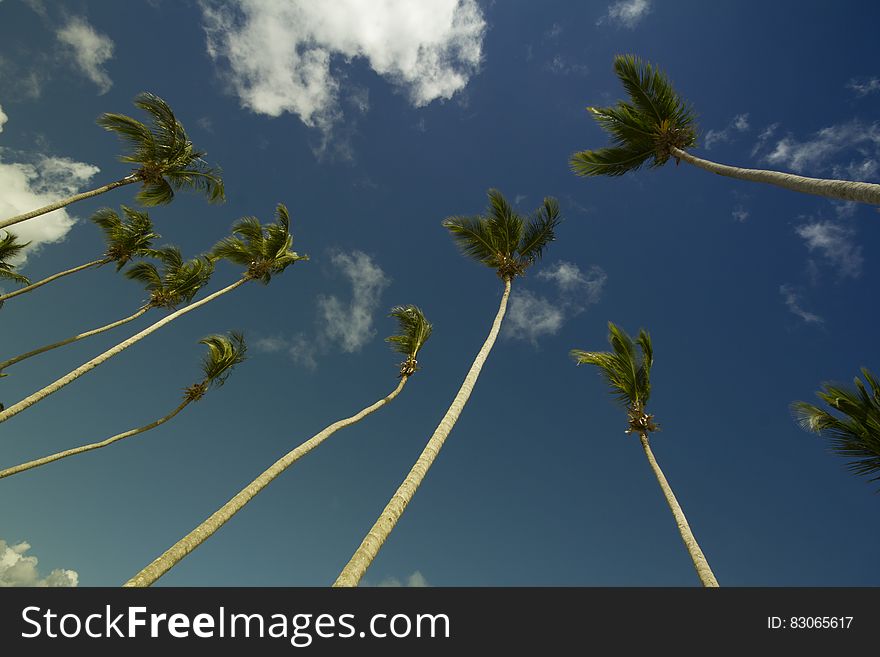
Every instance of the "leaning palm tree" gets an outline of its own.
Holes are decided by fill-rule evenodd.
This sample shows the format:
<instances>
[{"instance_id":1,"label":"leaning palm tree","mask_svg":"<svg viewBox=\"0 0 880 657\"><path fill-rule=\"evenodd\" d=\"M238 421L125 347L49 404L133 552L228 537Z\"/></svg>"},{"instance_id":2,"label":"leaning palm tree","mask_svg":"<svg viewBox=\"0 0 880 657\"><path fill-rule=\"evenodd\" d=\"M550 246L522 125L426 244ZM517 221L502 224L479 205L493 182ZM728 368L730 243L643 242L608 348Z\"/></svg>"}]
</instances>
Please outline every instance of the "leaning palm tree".
<instances>
[{"instance_id":1,"label":"leaning palm tree","mask_svg":"<svg viewBox=\"0 0 880 657\"><path fill-rule=\"evenodd\" d=\"M399 367L399 383L390 394L352 416L333 423L283 456L209 517L150 564L125 583L124 587L145 587L150 585L211 536L288 467L311 451L338 430L352 425L392 401L402 390L409 378L419 369L417 355L431 334L432 328L419 308L411 305L394 307L390 315L398 320L400 334L387 338L394 349L406 357Z\"/></svg>"},{"instance_id":2,"label":"leaning palm tree","mask_svg":"<svg viewBox=\"0 0 880 657\"><path fill-rule=\"evenodd\" d=\"M652 414L645 412L651 389L650 375L653 362L653 349L650 335L641 329L635 343L627 333L609 321L609 342L613 348L613 352L589 352L572 349L571 354L578 364L596 365L608 383L615 398L628 412L628 427L624 432L638 434L647 458L663 492L700 580L705 587L717 587L718 583L688 524L685 516L650 448L648 434L659 429ZM636 344L641 352L640 356L636 351Z\"/></svg>"},{"instance_id":3,"label":"leaning palm tree","mask_svg":"<svg viewBox=\"0 0 880 657\"><path fill-rule=\"evenodd\" d=\"M158 249L148 249L146 254L156 258L163 264L161 274L153 263L147 262L136 263L125 272L125 276L143 283L149 294L149 300L143 304L132 314L115 321L50 344L45 345L0 362L0 374L9 367L22 361L57 348L106 332L135 320L153 308L163 308L175 310L177 306L189 303L197 292L208 283L214 269L214 261L205 256L184 260L178 248L174 246L165 246Z\"/></svg>"},{"instance_id":4,"label":"leaning palm tree","mask_svg":"<svg viewBox=\"0 0 880 657\"><path fill-rule=\"evenodd\" d=\"M495 342L505 314L513 278L524 273L541 255L545 247L555 238L554 231L560 220L558 204L554 198L545 198L543 204L528 221L514 211L499 191L493 189L488 192L490 202L487 215L472 217L448 217L443 222L462 252L478 262L496 270L504 285L500 305L488 336L478 353L457 394L414 465L334 583L333 587L349 587L357 585L392 531L429 470L470 396L483 366Z\"/></svg>"},{"instance_id":5,"label":"leaning palm tree","mask_svg":"<svg viewBox=\"0 0 880 657\"><path fill-rule=\"evenodd\" d=\"M153 231L152 222L147 214L122 206L124 219L111 209L105 208L98 210L90 219L103 230L107 247L102 257L69 269L54 274L13 292L0 296L0 303L14 297L34 290L58 279L94 267L98 267L115 261L117 272L132 259L150 253L153 240L160 236Z\"/></svg>"},{"instance_id":6,"label":"leaning palm tree","mask_svg":"<svg viewBox=\"0 0 880 657\"><path fill-rule=\"evenodd\" d=\"M120 433L101 441L66 450L1 470L0 478L4 478L68 457L105 447L122 440L140 434L164 424L173 418L191 403L200 400L212 386L219 387L223 385L234 367L245 359L246 347L242 333L231 332L229 336L211 335L198 341L208 347L208 352L202 361L203 379L199 382L185 388L182 402L168 414L143 426Z\"/></svg>"},{"instance_id":7,"label":"leaning palm tree","mask_svg":"<svg viewBox=\"0 0 880 657\"><path fill-rule=\"evenodd\" d=\"M862 368L861 373L870 388L870 392L858 377L854 378L855 390L831 383L824 383L823 388L815 394L840 416L803 401L793 402L792 407L795 418L804 429L818 434L828 440L833 451L846 458L853 459L847 466L856 475L871 476L871 482L880 480L880 411L880 381L866 368Z\"/></svg>"},{"instance_id":8,"label":"leaning palm tree","mask_svg":"<svg viewBox=\"0 0 880 657\"><path fill-rule=\"evenodd\" d=\"M0 241L0 281L7 280L19 284L28 285L30 282L28 278L14 271L15 266L11 262L14 258L20 254L22 250L28 246L30 242L23 243L18 241L17 236L4 230L4 234ZM6 297L0 297L0 305L2 305L2 299Z\"/></svg>"},{"instance_id":9,"label":"leaning palm tree","mask_svg":"<svg viewBox=\"0 0 880 657\"><path fill-rule=\"evenodd\" d=\"M629 96L629 101L619 101L616 106L602 108L592 107L588 108L601 127L612 136L613 146L575 153L570 160L571 169L579 176L619 176L639 168L649 162L652 168L661 166L672 158L723 176L769 184L800 192L841 200L880 205L880 184L852 181L810 178L782 172L735 167L717 163L694 156L686 150L697 144L697 130L693 110L675 91L666 75L655 66L632 55L618 55L614 61L614 70Z\"/></svg>"},{"instance_id":10,"label":"leaning palm tree","mask_svg":"<svg viewBox=\"0 0 880 657\"><path fill-rule=\"evenodd\" d=\"M248 217L239 220L233 228L233 235L219 242L211 252L211 259L227 258L237 263L245 263L246 270L238 280L219 290L174 312L85 363L47 386L0 412L0 422L3 422L59 390L73 381L174 320L206 304L252 280L258 280L267 285L273 275L282 273L287 267L300 260L305 260L309 257L289 250L294 240L289 230L290 221L286 206L279 204L276 210L277 222L263 227L256 218Z\"/></svg>"},{"instance_id":11,"label":"leaning palm tree","mask_svg":"<svg viewBox=\"0 0 880 657\"><path fill-rule=\"evenodd\" d=\"M144 206L167 204L173 199L175 190L190 189L206 194L210 203L224 201L224 186L218 169L208 166L203 157L205 153L194 148L183 127L165 101L152 93L143 92L135 98L134 105L149 114L152 121L150 126L123 114L105 113L98 118L97 123L108 131L115 132L132 150L118 159L137 166L129 175L98 188L69 197L35 210L0 221L0 229L56 210L78 201L90 198L125 185L138 183L142 186L135 199Z\"/></svg>"}]
</instances>

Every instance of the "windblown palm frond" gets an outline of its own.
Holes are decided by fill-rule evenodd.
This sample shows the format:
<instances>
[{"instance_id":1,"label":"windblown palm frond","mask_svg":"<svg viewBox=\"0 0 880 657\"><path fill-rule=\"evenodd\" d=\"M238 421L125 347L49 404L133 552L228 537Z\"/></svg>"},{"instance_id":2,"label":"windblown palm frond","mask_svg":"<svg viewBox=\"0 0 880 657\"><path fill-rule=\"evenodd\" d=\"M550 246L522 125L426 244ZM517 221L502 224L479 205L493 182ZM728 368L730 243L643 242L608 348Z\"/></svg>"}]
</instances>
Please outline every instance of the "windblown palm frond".
<instances>
[{"instance_id":1,"label":"windblown palm frond","mask_svg":"<svg viewBox=\"0 0 880 657\"><path fill-rule=\"evenodd\" d=\"M160 237L153 229L152 221L147 213L137 211L126 206L121 206L123 211L124 219L111 209L105 208L98 210L90 219L103 230L107 244L106 256L116 262L117 272L134 258L155 253L152 247L152 242Z\"/></svg>"},{"instance_id":2,"label":"windblown palm frond","mask_svg":"<svg viewBox=\"0 0 880 657\"><path fill-rule=\"evenodd\" d=\"M293 237L290 231L290 219L287 209L282 203L276 207L276 223L262 226L256 217L243 217L233 226L232 235L221 240L211 250L210 257L214 259L225 259L246 268L246 277L268 284L272 276L281 273L290 265L299 260L307 260L308 256L299 254L290 250L293 245Z\"/></svg>"},{"instance_id":3,"label":"windblown palm frond","mask_svg":"<svg viewBox=\"0 0 880 657\"><path fill-rule=\"evenodd\" d=\"M22 250L28 246L30 242L20 243L16 235L3 230L3 235L0 239L0 280L7 280L26 285L30 283L28 278L14 271L14 266L9 262L20 254Z\"/></svg>"},{"instance_id":4,"label":"windblown palm frond","mask_svg":"<svg viewBox=\"0 0 880 657\"><path fill-rule=\"evenodd\" d=\"M131 153L119 157L121 161L140 165L133 175L142 182L142 188L136 198L142 205L151 206L169 203L174 198L174 190L189 189L205 194L210 202L225 201L224 188L219 169L210 167L203 158L205 153L195 149L182 126L167 103L156 95L144 92L136 97L134 104L149 114L152 120L150 127L124 114L108 113L102 114L97 121L100 126L117 134L131 149Z\"/></svg>"},{"instance_id":5,"label":"windblown palm frond","mask_svg":"<svg viewBox=\"0 0 880 657\"><path fill-rule=\"evenodd\" d=\"M219 335L213 335L203 338L200 342L208 347L208 352L203 359L202 368L205 376L204 383L218 387L223 385L235 366L246 360L247 347L242 333L232 331L227 336Z\"/></svg>"},{"instance_id":6,"label":"windblown palm frond","mask_svg":"<svg viewBox=\"0 0 880 657\"><path fill-rule=\"evenodd\" d=\"M671 148L687 149L696 143L695 117L691 108L675 91L668 78L659 68L633 55L618 55L614 61L614 69L631 101L618 101L616 106L602 108L592 107L588 108L598 123L612 138L613 146L600 149L575 153L570 160L571 169L579 176L592 176L599 175L618 176L639 168L651 159L651 167L661 166L669 159Z\"/></svg>"},{"instance_id":7,"label":"windblown palm frond","mask_svg":"<svg viewBox=\"0 0 880 657\"><path fill-rule=\"evenodd\" d=\"M389 315L397 320L400 333L386 338L394 350L406 356L406 360L400 364L400 376L409 376L419 369L417 358L418 353L431 335L433 327L426 319L421 309L414 305L394 306Z\"/></svg>"},{"instance_id":8,"label":"windblown palm frond","mask_svg":"<svg viewBox=\"0 0 880 657\"><path fill-rule=\"evenodd\" d=\"M155 307L172 308L183 303L189 303L198 291L207 284L214 270L214 263L209 257L201 256L184 261L178 248L173 246L165 246L158 249L150 250L150 254L159 259L162 264L162 272L151 262L139 262L132 265L124 274L128 278L141 282L150 294L150 304Z\"/></svg>"},{"instance_id":9,"label":"windblown palm frond","mask_svg":"<svg viewBox=\"0 0 880 657\"><path fill-rule=\"evenodd\" d=\"M852 459L848 466L853 473L864 476L872 476L870 481L880 481L880 381L866 368L862 368L861 372L868 387L858 377L854 378L855 389L825 382L817 396L840 415L802 401L792 403L792 410L796 420L803 429L816 433L828 440L833 451L844 457Z\"/></svg>"},{"instance_id":10,"label":"windblown palm frond","mask_svg":"<svg viewBox=\"0 0 880 657\"><path fill-rule=\"evenodd\" d=\"M555 230L560 222L558 202L553 198L549 197L544 199L542 207L536 211L526 226L517 250L522 260L530 265L540 258L546 246L555 239Z\"/></svg>"}]
</instances>

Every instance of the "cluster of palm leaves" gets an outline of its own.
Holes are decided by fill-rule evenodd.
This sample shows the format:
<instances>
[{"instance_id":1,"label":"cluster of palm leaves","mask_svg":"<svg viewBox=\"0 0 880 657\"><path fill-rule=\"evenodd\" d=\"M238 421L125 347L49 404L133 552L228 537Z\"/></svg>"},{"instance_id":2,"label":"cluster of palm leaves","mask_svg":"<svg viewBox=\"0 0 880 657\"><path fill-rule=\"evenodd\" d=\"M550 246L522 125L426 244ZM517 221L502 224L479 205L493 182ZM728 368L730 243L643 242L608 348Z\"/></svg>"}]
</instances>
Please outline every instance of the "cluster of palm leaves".
<instances>
[{"instance_id":1,"label":"cluster of palm leaves","mask_svg":"<svg viewBox=\"0 0 880 657\"><path fill-rule=\"evenodd\" d=\"M107 245L100 257L32 283L12 265L26 248L7 227L125 185L140 183L136 199L143 207L171 203L176 190L189 189L203 193L211 203L225 199L220 171L206 163L167 104L152 93L137 96L134 104L152 117L150 126L122 114L103 114L97 123L120 136L132 149L119 159L136 167L129 175L96 189L0 222L0 279L25 286L0 297L0 304L79 271L112 263L130 279L143 285L147 296L130 316L1 361L0 373L21 361L133 322L152 309L166 311L160 319L8 408L0 407L0 424L30 407L175 320L253 280L265 284L308 256L294 252L290 216L285 205L277 204L274 222L266 224L251 216L240 218L229 234L204 254L186 260L176 245L153 246L159 238L147 213L123 205L121 215L106 207L95 213L91 220L103 231ZM784 173L731 167L699 158L687 151L696 145L698 132L693 110L674 90L666 75L655 66L630 55L616 57L614 68L629 98L610 107L588 109L613 140L610 147L575 153L569 163L577 176L619 176L643 166L658 167L673 158L722 175L772 184L793 190L835 198L880 204L880 185L852 181L818 180ZM487 211L482 215L449 217L441 223L464 255L496 272L503 285L499 306L489 331L455 397L417 459L335 581L334 586L357 586L435 462L469 398L500 331L514 281L536 263L555 236L561 220L558 202L550 196L529 216L520 215L497 189L489 189ZM419 306L405 305L390 310L400 331L386 340L405 359L399 364L398 383L388 395L348 417L335 422L287 452L205 520L128 581L125 586L149 586L212 535L274 479L340 429L353 425L395 399L420 366L417 358L433 330ZM571 350L576 363L596 366L627 415L625 433L637 435L703 586L719 585L650 446L650 435L660 427L648 409L654 352L650 334L641 329L635 339L609 321L610 352ZM803 427L829 437L835 451L855 459L852 469L863 476L880 473L880 382L866 369L861 370L867 385L857 378L855 391L828 383L818 395L836 414L801 401L792 405L796 417ZM222 386L235 367L244 361L247 350L243 334L233 332L200 339L208 350L202 361L202 379L185 388L181 403L165 415L145 425L100 440L0 470L0 479L118 442L164 424L213 388ZM209 282L219 259L241 267L241 277L225 287L196 299Z\"/></svg>"}]
</instances>

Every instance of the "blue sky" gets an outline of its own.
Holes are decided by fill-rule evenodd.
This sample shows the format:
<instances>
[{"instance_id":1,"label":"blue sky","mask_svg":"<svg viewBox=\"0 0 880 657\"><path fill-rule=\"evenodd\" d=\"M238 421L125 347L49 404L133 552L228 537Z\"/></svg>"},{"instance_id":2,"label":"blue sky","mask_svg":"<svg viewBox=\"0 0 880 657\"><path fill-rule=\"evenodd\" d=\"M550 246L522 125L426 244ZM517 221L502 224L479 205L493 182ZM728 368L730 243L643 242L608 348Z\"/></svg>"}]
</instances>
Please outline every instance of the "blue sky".
<instances>
[{"instance_id":1,"label":"blue sky","mask_svg":"<svg viewBox=\"0 0 880 657\"><path fill-rule=\"evenodd\" d=\"M645 456L595 371L572 363L569 349L606 349L607 322L651 332L656 350L651 407L663 429L651 443L721 586L880 586L876 487L846 471L845 462L793 423L787 405L812 396L823 380L850 381L862 365L878 371L876 282L880 219L876 210L714 176L681 163L612 179L578 179L567 168L571 153L607 144L585 106L613 104L623 93L611 69L614 54L632 52L662 66L697 113L702 138L695 153L721 162L829 177L880 181L880 83L873 3L793 3L651 1L342 3L68 2L1 0L0 22L0 218L124 176L118 141L93 123L103 111L142 117L130 102L141 91L166 99L208 161L223 168L228 201L216 207L189 193L149 212L164 240L191 256L208 250L244 214L269 220L278 201L291 210L296 250L311 255L265 287L252 283L172 324L0 427L0 464L10 465L144 424L176 407L183 387L198 380L202 336L238 328L248 339L251 357L219 388L163 427L117 445L0 481L0 583L77 582L82 586L119 585L184 535L282 454L336 419L352 414L394 389L397 358L381 340L395 329L386 315L392 305L416 303L436 327L419 360L423 368L393 404L330 440L286 472L220 531L159 581L159 585L328 585L333 581L413 463L452 399L491 325L502 290L495 273L461 257L440 223L446 216L480 214L492 186L528 213L546 196L558 197L564 219L552 244L526 278L516 280L506 324L463 414L421 489L365 578L367 584L617 586L699 584ZM145 298L138 285L104 269L85 272L11 301L0 312L0 355L4 358L130 314ZM20 271L35 279L98 257L103 243L88 217L100 207L133 204L133 188L124 188L19 226L34 245ZM9 406L149 323L135 324L22 363L0 382L0 400ZM208 287L213 292L240 274L223 263Z\"/></svg>"}]
</instances>

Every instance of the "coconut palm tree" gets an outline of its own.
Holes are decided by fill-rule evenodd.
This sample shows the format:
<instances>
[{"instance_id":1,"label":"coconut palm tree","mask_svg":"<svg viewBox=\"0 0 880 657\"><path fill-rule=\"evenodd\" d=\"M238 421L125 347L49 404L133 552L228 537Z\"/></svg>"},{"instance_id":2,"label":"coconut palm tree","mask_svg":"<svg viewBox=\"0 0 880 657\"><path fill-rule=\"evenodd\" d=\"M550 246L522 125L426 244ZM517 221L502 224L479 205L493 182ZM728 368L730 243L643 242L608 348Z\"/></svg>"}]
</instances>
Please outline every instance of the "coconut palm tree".
<instances>
[{"instance_id":1,"label":"coconut palm tree","mask_svg":"<svg viewBox=\"0 0 880 657\"><path fill-rule=\"evenodd\" d=\"M17 236L5 230L1 239L0 237L0 281L6 280L25 285L30 283L28 278L14 271L14 266L10 261L20 254L22 250L28 246L30 242L23 243L19 242ZM5 297L0 297L0 306L2 306L2 299Z\"/></svg>"},{"instance_id":2,"label":"coconut palm tree","mask_svg":"<svg viewBox=\"0 0 880 657\"><path fill-rule=\"evenodd\" d=\"M560 221L558 202L549 196L529 220L516 213L499 191L492 189L488 193L490 203L486 216L465 217L457 216L446 218L443 223L463 254L495 270L503 282L504 288L499 308L487 338L478 353L457 394L414 465L334 583L333 587L352 587L357 585L392 531L423 480L451 431L473 390L481 370L494 344L505 314L513 278L524 273L541 255L545 247L555 239L554 231Z\"/></svg>"},{"instance_id":3,"label":"coconut palm tree","mask_svg":"<svg viewBox=\"0 0 880 657\"><path fill-rule=\"evenodd\" d=\"M644 451L669 506L700 580L705 587L717 587L718 583L689 526L685 516L650 448L648 434L659 429L652 414L647 414L646 407L651 391L650 375L653 362L653 350L651 338L645 330L640 331L635 343L626 332L609 322L609 342L613 348L613 352L589 352L572 349L571 354L578 364L596 365L608 383L615 398L628 412L628 426L624 433L638 433ZM637 355L636 344L641 353Z\"/></svg>"},{"instance_id":4,"label":"coconut palm tree","mask_svg":"<svg viewBox=\"0 0 880 657\"><path fill-rule=\"evenodd\" d=\"M217 335L208 336L199 341L208 347L208 352L202 361L203 379L199 382L185 388L182 402L168 414L143 426L120 433L101 441L80 446L4 469L0 471L0 478L4 478L71 456L102 448L124 439L140 434L164 424L173 418L191 403L200 400L212 386L219 387L223 385L234 367L245 359L246 347L242 333L231 332L229 336Z\"/></svg>"},{"instance_id":5,"label":"coconut palm tree","mask_svg":"<svg viewBox=\"0 0 880 657\"><path fill-rule=\"evenodd\" d=\"M618 55L614 61L614 70L629 96L629 101L619 101L614 107L588 108L601 127L611 135L613 146L575 153L570 160L571 169L579 176L619 176L647 164L652 168L661 166L672 158L723 176L769 184L800 192L841 200L880 205L880 185L863 182L812 178L774 171L740 168L717 163L694 156L686 150L697 144L697 130L693 110L675 91L666 75L655 66L632 55Z\"/></svg>"},{"instance_id":6,"label":"coconut palm tree","mask_svg":"<svg viewBox=\"0 0 880 657\"><path fill-rule=\"evenodd\" d=\"M352 416L333 423L283 456L197 527L167 550L163 554L125 583L124 587L145 587L150 585L211 536L288 467L311 451L339 429L353 425L368 415L381 408L397 397L410 377L419 369L417 355L431 334L432 326L425 318L421 310L414 305L393 307L390 315L398 320L400 334L387 338L394 349L406 357L399 367L399 383L390 394Z\"/></svg>"},{"instance_id":7,"label":"coconut palm tree","mask_svg":"<svg viewBox=\"0 0 880 657\"><path fill-rule=\"evenodd\" d=\"M162 262L162 273L151 262L140 262L133 265L124 273L126 277L143 282L151 298L132 314L123 318L54 343L48 344L0 362L0 374L7 368L26 359L113 329L135 320L153 308L175 309L179 305L189 303L200 288L207 284L214 270L214 263L210 258L203 256L184 261L177 246L165 246L158 249L147 249L146 254L156 258Z\"/></svg>"},{"instance_id":8,"label":"coconut palm tree","mask_svg":"<svg viewBox=\"0 0 880 657\"><path fill-rule=\"evenodd\" d=\"M135 97L134 105L149 114L152 122L150 126L123 114L103 113L97 120L98 125L118 135L130 148L129 153L120 157L120 161L137 165L133 172L125 177L100 187L69 197L35 210L0 221L0 229L61 208L78 201L90 198L125 185L138 183L142 186L135 199L144 206L167 204L173 199L175 190L188 189L204 193L212 203L225 200L223 182L218 169L208 166L203 157L205 153L194 148L183 127L165 101L152 93L144 92Z\"/></svg>"},{"instance_id":9,"label":"coconut palm tree","mask_svg":"<svg viewBox=\"0 0 880 657\"><path fill-rule=\"evenodd\" d=\"M98 267L115 261L117 272L134 258L149 254L154 240L160 236L153 231L152 222L147 214L122 206L124 219L111 209L105 208L98 210L91 218L103 231L107 245L103 257L64 271L56 273L39 281L4 295L0 295L0 303L16 296L29 292L58 279L94 267Z\"/></svg>"},{"instance_id":10,"label":"coconut palm tree","mask_svg":"<svg viewBox=\"0 0 880 657\"><path fill-rule=\"evenodd\" d=\"M871 476L870 481L880 481L880 410L880 381L866 368L860 369L870 391L858 377L854 378L855 389L831 383L824 383L817 396L839 415L803 401L794 402L791 407L795 417L802 428L820 435L828 440L833 451L846 458L852 459L847 467L856 475Z\"/></svg>"},{"instance_id":11,"label":"coconut palm tree","mask_svg":"<svg viewBox=\"0 0 880 657\"><path fill-rule=\"evenodd\" d=\"M174 320L230 292L251 280L258 280L267 285L273 275L282 273L287 267L300 260L307 260L308 256L298 254L290 250L294 239L289 231L290 221L286 207L280 203L276 209L277 222L263 227L255 217L244 217L233 226L233 235L222 240L212 249L211 259L227 258L236 263L246 264L246 270L237 281L197 301L188 304L85 363L47 386L0 412L0 423L42 400Z\"/></svg>"}]
</instances>

